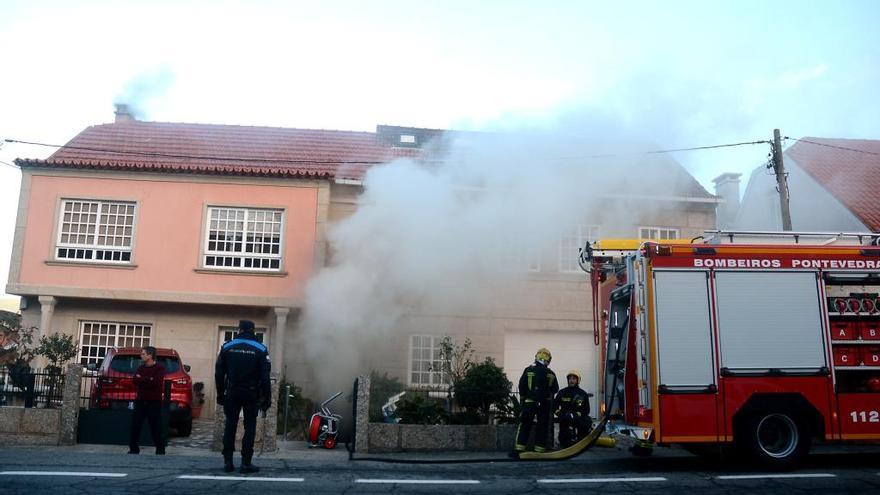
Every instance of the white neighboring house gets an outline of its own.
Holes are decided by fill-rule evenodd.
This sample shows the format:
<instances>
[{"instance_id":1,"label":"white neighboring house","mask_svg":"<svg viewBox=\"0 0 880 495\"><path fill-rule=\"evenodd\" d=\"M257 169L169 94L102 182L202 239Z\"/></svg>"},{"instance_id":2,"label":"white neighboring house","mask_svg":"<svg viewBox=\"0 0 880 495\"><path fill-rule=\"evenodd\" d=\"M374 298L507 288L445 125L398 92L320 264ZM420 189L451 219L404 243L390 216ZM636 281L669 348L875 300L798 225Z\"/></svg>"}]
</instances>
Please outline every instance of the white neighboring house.
<instances>
[{"instance_id":1,"label":"white neighboring house","mask_svg":"<svg viewBox=\"0 0 880 495\"><path fill-rule=\"evenodd\" d=\"M805 137L786 149L783 154L789 184L792 230L804 232L880 232L880 141ZM752 171L741 202L737 209L738 191L738 175L724 174L715 179L717 194L726 200L727 215L720 208L718 214L719 228L735 230L782 230L781 212L775 177L770 169L761 166Z\"/></svg>"}]
</instances>

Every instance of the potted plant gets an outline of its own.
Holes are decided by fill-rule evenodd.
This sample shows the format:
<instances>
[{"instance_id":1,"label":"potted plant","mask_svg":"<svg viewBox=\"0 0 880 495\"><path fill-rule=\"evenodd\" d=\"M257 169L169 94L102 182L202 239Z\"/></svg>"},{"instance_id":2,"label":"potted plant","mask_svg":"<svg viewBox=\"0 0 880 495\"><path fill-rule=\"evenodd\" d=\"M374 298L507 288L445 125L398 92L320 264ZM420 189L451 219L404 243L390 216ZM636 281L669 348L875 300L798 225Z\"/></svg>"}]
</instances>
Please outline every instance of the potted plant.
<instances>
[{"instance_id":1,"label":"potted plant","mask_svg":"<svg viewBox=\"0 0 880 495\"><path fill-rule=\"evenodd\" d=\"M196 419L200 417L201 412L203 405L205 401L204 390L204 382L195 382L193 386L192 418Z\"/></svg>"}]
</instances>

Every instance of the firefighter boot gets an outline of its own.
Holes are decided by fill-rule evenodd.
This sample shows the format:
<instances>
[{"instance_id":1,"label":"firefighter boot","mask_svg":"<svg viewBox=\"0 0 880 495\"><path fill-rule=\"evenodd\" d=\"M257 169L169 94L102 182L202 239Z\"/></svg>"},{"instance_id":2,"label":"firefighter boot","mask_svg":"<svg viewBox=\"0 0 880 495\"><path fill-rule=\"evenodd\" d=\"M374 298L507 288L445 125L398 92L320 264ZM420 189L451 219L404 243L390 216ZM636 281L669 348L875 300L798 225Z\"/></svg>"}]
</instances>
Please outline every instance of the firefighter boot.
<instances>
[{"instance_id":1,"label":"firefighter boot","mask_svg":"<svg viewBox=\"0 0 880 495\"><path fill-rule=\"evenodd\" d=\"M242 454L242 463L240 469L240 474L246 474L255 473L259 471L259 467L255 466L251 463L252 458L252 454L250 455L246 455Z\"/></svg>"},{"instance_id":2,"label":"firefighter boot","mask_svg":"<svg viewBox=\"0 0 880 495\"><path fill-rule=\"evenodd\" d=\"M223 470L228 473L234 471L235 467L233 463L233 459L231 454L229 455L224 455L224 466Z\"/></svg>"}]
</instances>

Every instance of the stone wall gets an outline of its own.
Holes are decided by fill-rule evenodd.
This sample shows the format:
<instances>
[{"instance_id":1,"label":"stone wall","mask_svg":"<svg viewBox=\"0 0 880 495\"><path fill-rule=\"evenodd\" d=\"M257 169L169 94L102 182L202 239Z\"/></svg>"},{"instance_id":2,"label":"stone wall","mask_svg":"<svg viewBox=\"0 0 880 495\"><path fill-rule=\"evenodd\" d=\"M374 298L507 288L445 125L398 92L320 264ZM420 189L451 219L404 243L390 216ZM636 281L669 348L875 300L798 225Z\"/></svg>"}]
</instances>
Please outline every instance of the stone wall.
<instances>
[{"instance_id":1,"label":"stone wall","mask_svg":"<svg viewBox=\"0 0 880 495\"><path fill-rule=\"evenodd\" d=\"M359 453L376 452L431 451L508 451L513 449L516 425L413 425L378 423L369 423L370 380L368 376L359 376L356 394L355 451Z\"/></svg>"},{"instance_id":2,"label":"stone wall","mask_svg":"<svg viewBox=\"0 0 880 495\"><path fill-rule=\"evenodd\" d=\"M38 445L42 446L69 445L75 444L79 405L79 387L82 371L82 367L77 364L68 364L66 375L61 408L37 408L11 407L0 407L0 444L7 445Z\"/></svg>"},{"instance_id":3,"label":"stone wall","mask_svg":"<svg viewBox=\"0 0 880 495\"><path fill-rule=\"evenodd\" d=\"M368 427L368 452L394 452L417 451L429 452L446 451L509 451L513 449L516 425L418 425L370 423Z\"/></svg>"}]
</instances>

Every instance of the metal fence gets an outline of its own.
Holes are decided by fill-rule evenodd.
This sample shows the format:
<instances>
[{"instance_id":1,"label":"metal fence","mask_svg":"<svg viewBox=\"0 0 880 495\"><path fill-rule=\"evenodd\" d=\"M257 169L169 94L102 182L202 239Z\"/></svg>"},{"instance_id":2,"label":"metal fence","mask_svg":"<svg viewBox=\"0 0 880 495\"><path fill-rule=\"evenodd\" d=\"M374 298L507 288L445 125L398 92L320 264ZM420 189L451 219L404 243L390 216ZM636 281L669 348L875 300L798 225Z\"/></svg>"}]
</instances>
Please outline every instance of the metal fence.
<instances>
[{"instance_id":1,"label":"metal fence","mask_svg":"<svg viewBox=\"0 0 880 495\"><path fill-rule=\"evenodd\" d=\"M60 407L62 402L65 376L61 373L47 371L43 369L35 369L1 366L0 371L0 406L16 406L28 408L49 408Z\"/></svg>"},{"instance_id":2,"label":"metal fence","mask_svg":"<svg viewBox=\"0 0 880 495\"><path fill-rule=\"evenodd\" d=\"M405 401L411 401L419 397L425 402L432 402L443 409L448 417L466 412L464 408L459 405L455 399L455 390L450 386L443 387L407 387L402 391L403 395L399 397L389 406L388 401L397 396L385 397L371 396L371 406L381 411L383 416L387 417L391 414ZM518 416L520 399L518 392L514 391L508 395L507 403L500 408L493 404L489 407L489 414L492 422L507 422Z\"/></svg>"}]
</instances>

